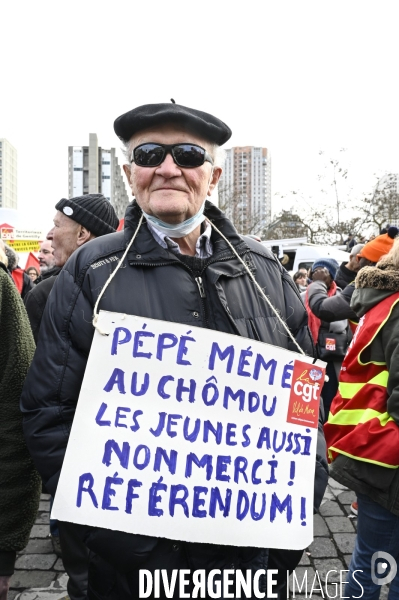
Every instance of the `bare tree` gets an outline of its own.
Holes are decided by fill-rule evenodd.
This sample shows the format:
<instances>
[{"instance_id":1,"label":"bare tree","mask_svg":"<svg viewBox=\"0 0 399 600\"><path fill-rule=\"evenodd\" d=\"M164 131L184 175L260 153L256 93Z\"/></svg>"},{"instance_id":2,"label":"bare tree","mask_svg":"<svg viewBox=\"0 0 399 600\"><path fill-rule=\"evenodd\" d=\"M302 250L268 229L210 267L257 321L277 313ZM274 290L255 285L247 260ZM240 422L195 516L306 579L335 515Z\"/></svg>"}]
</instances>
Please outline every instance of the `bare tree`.
<instances>
[{"instance_id":1,"label":"bare tree","mask_svg":"<svg viewBox=\"0 0 399 600\"><path fill-rule=\"evenodd\" d=\"M218 190L219 207L228 217L232 221L238 232L243 235L252 234L261 236L265 227L265 220L261 210L254 210L250 200L242 189L237 186L221 185Z\"/></svg>"},{"instance_id":2,"label":"bare tree","mask_svg":"<svg viewBox=\"0 0 399 600\"><path fill-rule=\"evenodd\" d=\"M368 224L372 226L379 231L387 224L393 224L398 225L399 221L399 196L396 190L396 184L395 187L388 185L380 189L376 186L374 192L362 200L360 208L363 220Z\"/></svg>"},{"instance_id":3,"label":"bare tree","mask_svg":"<svg viewBox=\"0 0 399 600\"><path fill-rule=\"evenodd\" d=\"M348 170L342 166L338 159L329 157L324 167L324 173L318 176L319 181L325 181L327 185L333 192L335 206L334 223L333 227L337 233L341 238L340 243L343 241L342 229L342 209L345 208L344 202L347 195L344 190L342 185L345 180L347 180ZM318 156L324 156L326 152L320 151ZM322 188L321 192L325 194L329 192ZM341 148L339 152L345 152L346 149Z\"/></svg>"},{"instance_id":4,"label":"bare tree","mask_svg":"<svg viewBox=\"0 0 399 600\"><path fill-rule=\"evenodd\" d=\"M270 225L266 227L262 235L262 239L270 240L271 239L286 239L300 237L304 237L308 235L307 227L303 223L301 217L295 212L287 210L282 210Z\"/></svg>"},{"instance_id":5,"label":"bare tree","mask_svg":"<svg viewBox=\"0 0 399 600\"><path fill-rule=\"evenodd\" d=\"M353 190L347 185L348 169L341 164L340 159L334 158L327 158L322 167L322 171L317 180L322 183L320 190L317 194L317 197L307 196L298 190L291 192L279 198L291 209L279 213L278 218L283 218L284 213L292 213L296 215L298 225L305 230L309 243L326 244L342 244L349 234L357 236L363 232L365 225L369 220L368 212L364 210L363 201L354 198ZM318 153L324 160L325 156L323 150ZM339 151L345 153L345 148Z\"/></svg>"},{"instance_id":6,"label":"bare tree","mask_svg":"<svg viewBox=\"0 0 399 600\"><path fill-rule=\"evenodd\" d=\"M293 208L289 211L283 211L275 218L284 220L289 215L295 214L296 228L290 228L284 227L279 230L280 236L275 236L273 232L268 232L266 239L278 239L288 237L297 237L306 236L309 243L325 245L330 245L341 244L349 234L353 234L355 237L360 235L363 231L366 218L358 213L359 216L344 220L341 219L339 223L335 220L335 214L334 209L321 205L318 209L308 205L304 202L300 202L302 209L300 214L294 212ZM291 235L286 235L289 231ZM297 208L298 203L294 204Z\"/></svg>"}]
</instances>

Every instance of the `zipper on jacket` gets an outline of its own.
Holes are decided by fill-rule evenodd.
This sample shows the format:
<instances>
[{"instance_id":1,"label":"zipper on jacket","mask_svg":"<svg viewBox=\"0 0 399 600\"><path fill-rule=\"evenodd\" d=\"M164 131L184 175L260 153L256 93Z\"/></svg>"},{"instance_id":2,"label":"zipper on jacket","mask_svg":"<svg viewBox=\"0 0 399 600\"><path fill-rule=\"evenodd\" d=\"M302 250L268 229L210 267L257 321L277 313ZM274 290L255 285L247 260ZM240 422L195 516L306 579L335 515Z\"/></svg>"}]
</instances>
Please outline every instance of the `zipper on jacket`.
<instances>
[{"instance_id":1,"label":"zipper on jacket","mask_svg":"<svg viewBox=\"0 0 399 600\"><path fill-rule=\"evenodd\" d=\"M195 280L197 284L200 294L201 298L206 298L205 288L204 287L203 282L201 277L195 277Z\"/></svg>"},{"instance_id":2,"label":"zipper on jacket","mask_svg":"<svg viewBox=\"0 0 399 600\"><path fill-rule=\"evenodd\" d=\"M209 329L209 325L208 312L206 304L206 294L204 284L201 276L195 277L193 270L186 264L181 262L177 264L174 260L169 262L161 263L147 263L133 262L130 266L145 267L159 267L179 264L181 266L190 272L196 283L200 293L201 303L204 319L205 327ZM233 253L222 258L216 258L208 262L206 266L218 262L227 262L236 256ZM228 307L225 309L238 335L240 334Z\"/></svg>"},{"instance_id":3,"label":"zipper on jacket","mask_svg":"<svg viewBox=\"0 0 399 600\"><path fill-rule=\"evenodd\" d=\"M209 325L208 312L205 299L206 299L206 295L205 288L203 282L202 277L199 276L195 277L194 275L194 279L196 283L199 290L201 301L201 303L203 314L205 325L205 327L209 329ZM192 272L193 276L194 274L191 269L188 269Z\"/></svg>"}]
</instances>

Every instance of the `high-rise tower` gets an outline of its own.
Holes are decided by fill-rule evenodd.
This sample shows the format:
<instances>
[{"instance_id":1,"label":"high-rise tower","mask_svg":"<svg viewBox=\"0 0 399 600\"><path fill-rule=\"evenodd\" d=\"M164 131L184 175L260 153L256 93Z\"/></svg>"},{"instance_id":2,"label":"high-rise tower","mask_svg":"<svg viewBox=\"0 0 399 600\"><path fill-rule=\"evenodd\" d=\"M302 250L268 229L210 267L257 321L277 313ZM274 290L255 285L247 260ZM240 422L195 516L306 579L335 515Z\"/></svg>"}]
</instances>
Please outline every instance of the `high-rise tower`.
<instances>
[{"instance_id":1,"label":"high-rise tower","mask_svg":"<svg viewBox=\"0 0 399 600\"><path fill-rule=\"evenodd\" d=\"M219 205L233 222L240 233L250 233L259 235L270 222L271 218L271 162L270 153L267 148L248 146L243 147L235 147L226 150L226 158L221 179L219 183Z\"/></svg>"},{"instance_id":2,"label":"high-rise tower","mask_svg":"<svg viewBox=\"0 0 399 600\"><path fill-rule=\"evenodd\" d=\"M126 207L130 201L126 189L118 159L114 148L107 150L98 146L97 134L90 133L89 138L89 146L70 146L68 149L68 181L69 197L79 196L90 193L101 193L108 199L115 210L119 218L123 218Z\"/></svg>"}]
</instances>

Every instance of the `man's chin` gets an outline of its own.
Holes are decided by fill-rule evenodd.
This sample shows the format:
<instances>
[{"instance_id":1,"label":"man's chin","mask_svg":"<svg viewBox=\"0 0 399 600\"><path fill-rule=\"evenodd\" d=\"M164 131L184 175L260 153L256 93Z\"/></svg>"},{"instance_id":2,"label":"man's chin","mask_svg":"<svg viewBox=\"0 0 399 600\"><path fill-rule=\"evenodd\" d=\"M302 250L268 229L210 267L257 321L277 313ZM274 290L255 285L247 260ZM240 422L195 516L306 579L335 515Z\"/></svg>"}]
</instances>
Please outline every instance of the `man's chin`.
<instances>
[{"instance_id":1,"label":"man's chin","mask_svg":"<svg viewBox=\"0 0 399 600\"><path fill-rule=\"evenodd\" d=\"M169 224L174 225L181 223L190 217L186 217L185 214L180 211L172 210L168 211L164 210L158 210L156 211L152 210L150 214L156 218Z\"/></svg>"},{"instance_id":2,"label":"man's chin","mask_svg":"<svg viewBox=\"0 0 399 600\"><path fill-rule=\"evenodd\" d=\"M166 197L157 198L149 204L149 214L151 214L157 218L169 223L177 224L189 218L185 216L188 211L190 211L190 206L185 197L180 201L176 201L176 197L164 196Z\"/></svg>"}]
</instances>

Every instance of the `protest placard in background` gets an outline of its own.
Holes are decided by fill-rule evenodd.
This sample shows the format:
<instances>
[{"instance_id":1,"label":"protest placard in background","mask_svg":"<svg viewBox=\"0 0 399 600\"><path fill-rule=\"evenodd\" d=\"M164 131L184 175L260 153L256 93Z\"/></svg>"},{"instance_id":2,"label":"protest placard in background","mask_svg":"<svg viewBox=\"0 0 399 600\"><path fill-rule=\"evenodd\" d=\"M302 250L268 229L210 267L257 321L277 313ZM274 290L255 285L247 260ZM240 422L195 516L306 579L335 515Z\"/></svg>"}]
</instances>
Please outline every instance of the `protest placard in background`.
<instances>
[{"instance_id":1,"label":"protest placard in background","mask_svg":"<svg viewBox=\"0 0 399 600\"><path fill-rule=\"evenodd\" d=\"M98 324L108 337L95 332L52 512L53 518L134 533L180 540L243 546L303 549L313 540L313 497L318 407L324 376L324 363L302 355L246 338L180 324L101 311Z\"/></svg>"}]
</instances>

